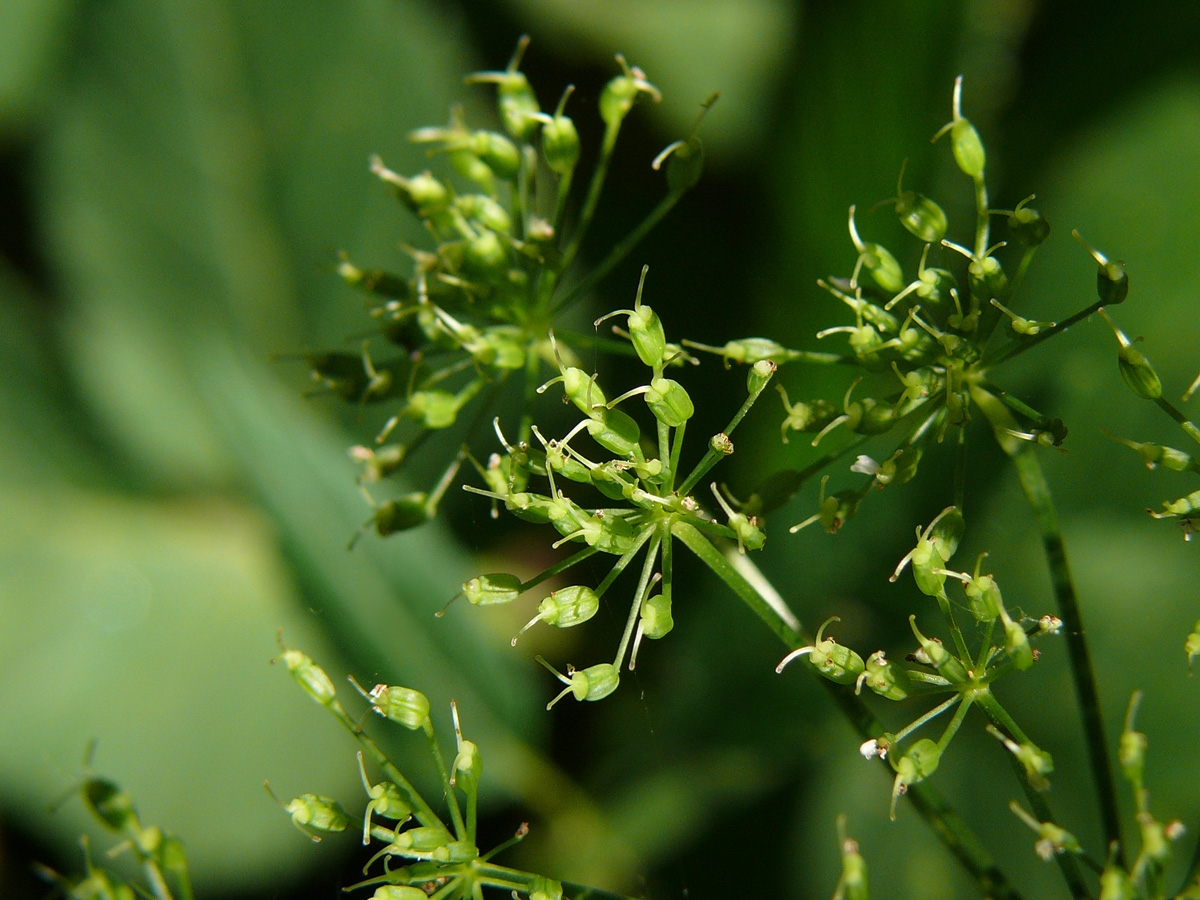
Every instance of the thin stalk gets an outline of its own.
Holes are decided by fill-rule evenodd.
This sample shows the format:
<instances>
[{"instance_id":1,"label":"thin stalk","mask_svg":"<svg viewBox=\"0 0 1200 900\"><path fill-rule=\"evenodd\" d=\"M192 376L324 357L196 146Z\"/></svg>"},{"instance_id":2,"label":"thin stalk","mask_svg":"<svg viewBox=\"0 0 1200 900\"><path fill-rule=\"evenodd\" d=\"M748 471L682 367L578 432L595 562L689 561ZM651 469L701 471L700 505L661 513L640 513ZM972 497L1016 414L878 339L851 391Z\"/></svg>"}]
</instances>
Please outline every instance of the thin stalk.
<instances>
[{"instance_id":1,"label":"thin stalk","mask_svg":"<svg viewBox=\"0 0 1200 900\"><path fill-rule=\"evenodd\" d=\"M1002 443L1012 459L1024 492L1033 512L1042 540L1067 641L1073 678L1082 714L1087 749L1107 844L1118 842L1117 862L1124 866L1124 855L1115 785L1109 758L1108 746L1095 678L1080 608L1048 484L1032 446L1024 441L1011 450Z\"/></svg>"},{"instance_id":2,"label":"thin stalk","mask_svg":"<svg viewBox=\"0 0 1200 900\"><path fill-rule=\"evenodd\" d=\"M985 353L980 365L991 367L1025 352L1049 338L1066 330L1073 325L1091 316L1103 306L1103 302L1098 301L1085 309L1054 325L1040 330L1038 334L1031 336L1024 336L1010 341L1002 346L994 353Z\"/></svg>"},{"instance_id":3,"label":"thin stalk","mask_svg":"<svg viewBox=\"0 0 1200 900\"><path fill-rule=\"evenodd\" d=\"M622 664L637 623L643 602L649 587L659 548L663 537L656 535L647 551L642 570L625 628L621 639L613 665L618 671Z\"/></svg>"},{"instance_id":4,"label":"thin stalk","mask_svg":"<svg viewBox=\"0 0 1200 900\"><path fill-rule=\"evenodd\" d=\"M713 466L732 452L732 443L727 440L760 396L769 382L769 378L763 380L756 390L748 395L745 401L729 422L721 435L715 436L704 456L677 491L680 496L686 496ZM726 450L718 450L713 441L723 435L730 447Z\"/></svg>"},{"instance_id":5,"label":"thin stalk","mask_svg":"<svg viewBox=\"0 0 1200 900\"><path fill-rule=\"evenodd\" d=\"M562 261L557 270L565 271L574 259L578 252L595 212L621 126L621 119L607 125L601 146L599 158L593 172L586 197L575 232L563 254Z\"/></svg>"},{"instance_id":6,"label":"thin stalk","mask_svg":"<svg viewBox=\"0 0 1200 900\"><path fill-rule=\"evenodd\" d=\"M1031 785L1023 767L1015 755L1005 750L1005 755L1008 759L1037 820L1057 824L1045 796ZM980 707L996 726L1009 732L1018 743L1027 743L1029 739L987 688L978 692L976 699ZM1069 853L1059 853L1056 860L1074 899L1083 900L1091 896L1083 877L1076 857Z\"/></svg>"},{"instance_id":7,"label":"thin stalk","mask_svg":"<svg viewBox=\"0 0 1200 900\"><path fill-rule=\"evenodd\" d=\"M405 796L412 807L414 815L423 826L445 827L440 818L416 789L391 762L375 742L363 732L337 700L325 706L352 735L387 775L389 779Z\"/></svg>"},{"instance_id":8,"label":"thin stalk","mask_svg":"<svg viewBox=\"0 0 1200 900\"><path fill-rule=\"evenodd\" d=\"M1200 429L1193 423L1178 409L1165 398L1161 396L1155 399L1156 404L1182 427L1183 430L1194 440L1200 443Z\"/></svg>"},{"instance_id":9,"label":"thin stalk","mask_svg":"<svg viewBox=\"0 0 1200 900\"><path fill-rule=\"evenodd\" d=\"M556 316L573 301L580 297L604 277L629 254L632 249L669 213L684 194L680 191L674 191L667 194L656 206L626 237L616 244L599 264L590 270L588 274L555 302L551 310L551 315Z\"/></svg>"},{"instance_id":10,"label":"thin stalk","mask_svg":"<svg viewBox=\"0 0 1200 900\"><path fill-rule=\"evenodd\" d=\"M947 802L927 782L910 785L907 796L948 850L977 882L983 895L999 900L1020 900L1021 895L1010 883L976 835ZM802 628L794 628L778 616L754 588L699 531L688 522L675 521L671 533L678 538L754 611L790 651L812 643L812 637ZM841 711L863 738L876 738L884 733L884 728L862 699L849 690L824 679L819 679ZM891 779L893 774L887 762L881 761Z\"/></svg>"}]
</instances>

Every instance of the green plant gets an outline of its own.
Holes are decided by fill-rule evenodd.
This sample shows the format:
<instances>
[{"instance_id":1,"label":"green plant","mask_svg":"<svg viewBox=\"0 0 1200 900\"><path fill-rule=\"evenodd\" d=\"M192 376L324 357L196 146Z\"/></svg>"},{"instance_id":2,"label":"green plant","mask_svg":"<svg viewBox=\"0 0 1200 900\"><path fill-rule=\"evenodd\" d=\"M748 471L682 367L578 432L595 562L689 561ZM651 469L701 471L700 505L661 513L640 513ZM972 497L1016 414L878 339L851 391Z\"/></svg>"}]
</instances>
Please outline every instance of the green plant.
<instances>
[{"instance_id":1,"label":"green plant","mask_svg":"<svg viewBox=\"0 0 1200 900\"><path fill-rule=\"evenodd\" d=\"M615 657L558 676L577 700L601 700L617 690L622 666L633 668L641 640L665 637L674 618L676 541L695 556L764 621L789 652L777 669L802 658L864 737L863 755L891 767L893 805L905 793L988 896L1019 897L998 865L929 781L972 706L978 706L1010 756L1033 813L1018 813L1038 834L1038 852L1057 860L1072 896L1096 896L1079 864L1096 870L1101 898L1168 896L1163 870L1180 827L1153 819L1143 778L1145 738L1133 729L1134 701L1121 738L1120 768L1135 792L1140 853L1128 859L1081 615L1039 454L1064 442L1066 426L998 386L996 369L1094 313L1126 299L1125 271L1097 252L1099 300L1056 324L1019 316L1019 287L1049 228L1026 199L1005 213L1015 258L1001 261L1002 244L992 244L983 144L961 110L958 84L948 131L954 159L973 187L975 214L969 247L947 241L948 217L933 200L898 188L894 211L921 247L914 278L888 249L860 237L851 207L850 234L857 256L849 276L821 283L853 312L854 322L824 328L817 336L849 335L849 353L792 350L769 338L733 339L720 348L667 339L667 329L639 292L615 340L557 329L555 319L634 246L628 239L571 288L560 288L597 201L627 101L654 90L638 70L626 67L600 104L607 131L574 236L559 244L575 162L561 102L554 116L541 116L519 69L520 50L506 71L486 76L498 82L504 135L470 131L456 114L447 128L418 132L417 138L437 143L481 193L457 194L431 176L400 177L376 162L372 168L426 224L438 247L414 252L414 274L407 279L342 263L343 278L387 299L371 310L383 335L403 349L391 360L333 353L310 356L316 380L353 404L398 403L376 438L380 445L407 419L415 431L400 444L352 449L370 484L390 478L434 433L462 424L470 449L454 449L434 488L377 502L369 525L384 536L427 522L467 462L483 483L470 489L520 519L555 529L553 545L582 544L581 549L525 582L510 573L488 573L465 582L461 593L476 607L504 604L599 553L616 559L597 585L576 584L550 592L531 621L566 627L584 624L624 570L645 553ZM828 635L830 619L812 636L748 556L766 541L766 518L822 472L872 440L890 442L882 463L862 453L851 467L859 483L826 495L824 474L817 511L790 530L815 524L837 533L880 489L895 490L913 478L925 459L948 448L954 461L947 507L926 527L891 579L910 564L919 590L934 600L949 648L909 620L917 645L905 667L878 650L865 657ZM480 751L457 730L457 756L448 771L433 735L427 700L413 689L382 685L364 695L375 713L427 736L451 821L449 826L341 705L329 677L300 651L285 650L282 659L307 693L344 725L389 779L375 786L361 773L369 800L362 838L381 841L385 872L362 883L383 900L477 895L489 886L540 897L591 895L587 890L498 865L475 845ZM969 573L948 568L968 524L965 476L974 412L1012 463L1034 513L1054 576L1058 615L1026 615L1007 606L980 556ZM999 702L992 685L1034 666L1039 641L1065 630L1101 812L1104 847L1090 854L1057 822L1044 793L1053 762ZM782 366L843 366L859 376L844 395L793 403L783 387L782 435L812 433L812 446L844 439L812 464L776 474L740 503L717 484L701 485L717 462L735 451L731 436ZM684 441L696 404L670 368L691 361L690 348L748 366L744 399L739 375L728 426L695 449ZM636 357L649 371L644 381L614 397L580 364L580 346ZM331 801L307 793L286 805L298 826L315 835L346 830L351 819ZM694 135L670 156L667 201L647 221L654 222L698 176L701 147ZM949 694L902 728L886 730L860 692L863 688L896 703ZM538 426L539 399L558 383L580 418L555 438ZM516 372L524 373L513 443L500 425L488 429L489 405ZM1120 332L1122 373L1139 396L1162 400L1147 365ZM840 825L844 872L837 896L866 897L864 859ZM555 177L553 212L542 220L532 194L539 127L545 168ZM953 708L953 719L938 739L908 740L920 727ZM496 200L500 180L510 182L507 209ZM1169 513L1191 524L1192 501ZM496 451L483 462L480 448L494 433Z\"/></svg>"}]
</instances>

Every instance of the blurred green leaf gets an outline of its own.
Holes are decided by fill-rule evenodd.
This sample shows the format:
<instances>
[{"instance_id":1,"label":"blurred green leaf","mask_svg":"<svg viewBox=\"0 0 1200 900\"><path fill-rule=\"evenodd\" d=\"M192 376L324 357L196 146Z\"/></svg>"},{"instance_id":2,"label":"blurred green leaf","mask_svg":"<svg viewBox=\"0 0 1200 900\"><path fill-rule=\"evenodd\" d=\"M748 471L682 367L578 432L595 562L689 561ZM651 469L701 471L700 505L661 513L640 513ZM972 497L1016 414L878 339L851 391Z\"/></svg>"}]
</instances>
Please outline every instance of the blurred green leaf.
<instances>
[{"instance_id":1,"label":"blurred green leaf","mask_svg":"<svg viewBox=\"0 0 1200 900\"><path fill-rule=\"evenodd\" d=\"M690 132L700 111L700 103L714 91L719 91L722 99L716 111L705 119L702 135L711 152L725 155L748 154L769 137L772 94L795 35L799 18L796 6L777 0L703 0L699 2L646 3L635 0L566 0L508 0L508 5L527 20L526 26L542 50L563 55L583 51L598 60L608 60L618 51L645 71L649 80L663 91L663 101L656 110L671 132Z\"/></svg>"},{"instance_id":2,"label":"blurred green leaf","mask_svg":"<svg viewBox=\"0 0 1200 900\"><path fill-rule=\"evenodd\" d=\"M6 0L0 7L0 132L20 132L29 129L36 104L46 99L61 76L57 70L63 59L62 46L65 42L67 26L77 5L73 0Z\"/></svg>"}]
</instances>

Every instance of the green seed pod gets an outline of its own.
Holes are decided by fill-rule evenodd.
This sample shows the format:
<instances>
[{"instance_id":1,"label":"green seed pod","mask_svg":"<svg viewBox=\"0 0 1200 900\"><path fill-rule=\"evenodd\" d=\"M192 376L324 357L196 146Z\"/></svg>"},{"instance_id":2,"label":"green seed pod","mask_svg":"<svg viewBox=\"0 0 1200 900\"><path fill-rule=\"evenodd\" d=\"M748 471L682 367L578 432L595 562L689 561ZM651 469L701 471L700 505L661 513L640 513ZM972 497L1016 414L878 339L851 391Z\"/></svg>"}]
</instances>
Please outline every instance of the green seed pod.
<instances>
[{"instance_id":1,"label":"green seed pod","mask_svg":"<svg viewBox=\"0 0 1200 900\"><path fill-rule=\"evenodd\" d=\"M431 429L441 429L449 427L455 423L460 406L459 398L452 393L442 390L413 391L409 397L404 411L405 415L419 422L424 426Z\"/></svg>"},{"instance_id":2,"label":"green seed pod","mask_svg":"<svg viewBox=\"0 0 1200 900\"><path fill-rule=\"evenodd\" d=\"M1099 877L1099 891L1098 900L1136 900L1138 895L1127 872L1110 859ZM1190 895L1179 895L1185 897Z\"/></svg>"},{"instance_id":3,"label":"green seed pod","mask_svg":"<svg viewBox=\"0 0 1200 900\"><path fill-rule=\"evenodd\" d=\"M726 369L733 363L753 365L761 360L767 360L781 364L801 358L803 354L799 351L789 349L772 340L764 338L746 338L727 342L724 346L719 348L684 340L684 345L692 348L704 350L721 355Z\"/></svg>"},{"instance_id":4,"label":"green seed pod","mask_svg":"<svg viewBox=\"0 0 1200 900\"><path fill-rule=\"evenodd\" d=\"M601 117L609 129L619 128L637 98L643 94L649 95L656 103L661 100L661 92L646 80L645 74L639 68L629 66L624 57L619 54L615 57L623 73L609 81L603 89L599 102L599 109Z\"/></svg>"},{"instance_id":5,"label":"green seed pod","mask_svg":"<svg viewBox=\"0 0 1200 900\"><path fill-rule=\"evenodd\" d=\"M1187 637L1185 641L1184 649L1188 659L1189 673L1191 670L1192 664L1195 657L1200 654L1200 621L1197 621L1194 629Z\"/></svg>"},{"instance_id":6,"label":"green seed pod","mask_svg":"<svg viewBox=\"0 0 1200 900\"><path fill-rule=\"evenodd\" d=\"M491 197L483 194L464 194L455 198L454 204L467 220L485 229L501 234L510 234L512 229L512 219L507 210Z\"/></svg>"},{"instance_id":7,"label":"green seed pod","mask_svg":"<svg viewBox=\"0 0 1200 900\"><path fill-rule=\"evenodd\" d=\"M429 715L430 705L427 697L419 691L400 686L381 684L376 685L367 696L377 714L414 731L420 729L430 734L433 726Z\"/></svg>"},{"instance_id":8,"label":"green seed pod","mask_svg":"<svg viewBox=\"0 0 1200 900\"><path fill-rule=\"evenodd\" d=\"M655 418L669 427L676 428L682 425L694 415L695 409L692 401L686 390L679 382L663 377L657 377L652 380L644 396L646 402Z\"/></svg>"},{"instance_id":9,"label":"green seed pod","mask_svg":"<svg viewBox=\"0 0 1200 900\"><path fill-rule=\"evenodd\" d=\"M602 417L599 410L586 421L585 427L592 439L609 451L622 458L630 458L640 447L640 429L631 417L617 409L603 410Z\"/></svg>"},{"instance_id":10,"label":"green seed pod","mask_svg":"<svg viewBox=\"0 0 1200 900\"><path fill-rule=\"evenodd\" d=\"M875 475L877 485L886 486L891 484L900 485L907 483L917 474L918 468L923 452L920 448L911 446L902 446L896 450L890 458L882 463Z\"/></svg>"},{"instance_id":11,"label":"green seed pod","mask_svg":"<svg viewBox=\"0 0 1200 900\"><path fill-rule=\"evenodd\" d=\"M788 654L776 667L776 672L780 673L791 661L802 656L808 656L810 662L823 677L838 684L854 684L865 667L863 660L858 654L849 648L839 644L832 638L822 638L824 630L831 622L840 621L840 617L834 616L824 622L816 634L813 646L800 648Z\"/></svg>"},{"instance_id":12,"label":"green seed pod","mask_svg":"<svg viewBox=\"0 0 1200 900\"><path fill-rule=\"evenodd\" d=\"M357 755L363 785L370 799L364 815L362 846L368 846L370 839L371 816L375 815L399 822L406 820L412 813L412 807L396 785L390 782L382 782L377 785L371 785L366 776L361 750Z\"/></svg>"},{"instance_id":13,"label":"green seed pod","mask_svg":"<svg viewBox=\"0 0 1200 900\"><path fill-rule=\"evenodd\" d=\"M396 194L407 207L422 219L439 221L450 207L452 195L449 189L428 171L411 178L401 176L386 167L379 156L373 156L370 161L370 168L372 172L395 189Z\"/></svg>"},{"instance_id":14,"label":"green seed pod","mask_svg":"<svg viewBox=\"0 0 1200 900\"><path fill-rule=\"evenodd\" d=\"M1010 617L1007 612L1002 609L1000 613L1000 617L1003 623L1005 635L1005 649L1015 668L1020 671L1026 671L1031 667L1035 657L1024 628Z\"/></svg>"},{"instance_id":15,"label":"green seed pod","mask_svg":"<svg viewBox=\"0 0 1200 900\"><path fill-rule=\"evenodd\" d=\"M1148 744L1145 734L1134 729L1134 721L1143 696L1141 691L1135 691L1131 696L1126 712L1123 729L1119 740L1118 757L1124 776L1137 793L1143 788L1145 756Z\"/></svg>"},{"instance_id":16,"label":"green seed pod","mask_svg":"<svg viewBox=\"0 0 1200 900\"><path fill-rule=\"evenodd\" d=\"M897 197L895 201L895 210L902 225L914 236L928 244L938 244L945 236L948 224L945 213L937 203L919 193L912 191L903 191L901 186L907 159L902 166L897 186Z\"/></svg>"},{"instance_id":17,"label":"green seed pod","mask_svg":"<svg viewBox=\"0 0 1200 900\"><path fill-rule=\"evenodd\" d=\"M281 643L283 650L281 656L291 675L312 699L320 705L328 706L335 700L335 690L331 681L326 673L312 661L310 657L299 651L285 649Z\"/></svg>"},{"instance_id":18,"label":"green seed pod","mask_svg":"<svg viewBox=\"0 0 1200 900\"><path fill-rule=\"evenodd\" d=\"M590 587L575 585L552 592L538 605L538 614L529 621L512 640L512 645L516 645L518 638L538 622L544 622L555 627L562 628L572 627L590 620L598 611L599 597Z\"/></svg>"},{"instance_id":19,"label":"green seed pod","mask_svg":"<svg viewBox=\"0 0 1200 900\"><path fill-rule=\"evenodd\" d=\"M634 309L630 310L617 310L596 319L593 325L597 327L605 320L618 314L627 314L628 336L638 356L644 364L658 371L664 362L667 346L664 330L659 316L647 305L641 304L645 278L648 272L648 266L643 266L635 299Z\"/></svg>"},{"instance_id":20,"label":"green seed pod","mask_svg":"<svg viewBox=\"0 0 1200 900\"><path fill-rule=\"evenodd\" d=\"M854 219L855 206L851 206L849 213L849 228L852 241L859 254L855 268L856 276L859 269L865 270L877 286L890 296L902 291L905 285L902 269L890 251L876 243L866 243L862 241L857 232Z\"/></svg>"},{"instance_id":21,"label":"green seed pod","mask_svg":"<svg viewBox=\"0 0 1200 900\"><path fill-rule=\"evenodd\" d=\"M897 774L894 781L890 814L890 819L895 820L895 808L898 797L906 792L909 786L923 781L935 772L940 762L941 748L932 740L927 738L917 741L900 759L891 758L892 765Z\"/></svg>"},{"instance_id":22,"label":"green seed pod","mask_svg":"<svg viewBox=\"0 0 1200 900\"><path fill-rule=\"evenodd\" d=\"M544 393L551 385L562 382L566 399L570 400L579 410L590 417L607 405L607 399L593 376L574 366L563 366L560 361L560 375L543 384L537 389L537 393Z\"/></svg>"},{"instance_id":23,"label":"green seed pod","mask_svg":"<svg viewBox=\"0 0 1200 900\"><path fill-rule=\"evenodd\" d=\"M350 818L336 801L327 797L306 793L292 800L283 807L291 816L294 825L316 842L321 841L321 835L342 832L350 823Z\"/></svg>"},{"instance_id":24,"label":"green seed pod","mask_svg":"<svg viewBox=\"0 0 1200 900\"><path fill-rule=\"evenodd\" d=\"M978 565L976 575L964 586L964 593L967 598L970 611L981 622L991 622L998 618L1003 605L1000 592L992 575L978 575Z\"/></svg>"},{"instance_id":25,"label":"green seed pod","mask_svg":"<svg viewBox=\"0 0 1200 900\"><path fill-rule=\"evenodd\" d=\"M479 235L467 243L464 250L463 262L465 270L474 277L480 278L491 283L498 283L503 279L507 271L509 260L509 252L507 246L497 233L484 228Z\"/></svg>"},{"instance_id":26,"label":"green seed pod","mask_svg":"<svg viewBox=\"0 0 1200 900\"><path fill-rule=\"evenodd\" d=\"M541 876L537 876L527 885L529 900L562 900L563 888L560 882Z\"/></svg>"},{"instance_id":27,"label":"green seed pod","mask_svg":"<svg viewBox=\"0 0 1200 900\"><path fill-rule=\"evenodd\" d=\"M968 673L962 662L946 650L939 638L925 638L916 626L916 615L909 615L910 626L920 645L919 651L915 654L918 660L934 667L941 675L954 684L962 684L968 681Z\"/></svg>"},{"instance_id":28,"label":"green seed pod","mask_svg":"<svg viewBox=\"0 0 1200 900\"><path fill-rule=\"evenodd\" d=\"M531 141L540 124L540 108L536 97L525 75L519 71L521 59L530 41L529 35L523 35L518 42L515 52L506 69L501 72L482 72L473 74L464 79L467 84L487 82L496 83L497 87L499 112L506 131L514 138L521 141Z\"/></svg>"},{"instance_id":29,"label":"green seed pod","mask_svg":"<svg viewBox=\"0 0 1200 900\"><path fill-rule=\"evenodd\" d=\"M670 632L674 627L671 597L666 594L656 594L643 602L640 612L639 630L643 637L655 640L660 639Z\"/></svg>"},{"instance_id":30,"label":"green seed pod","mask_svg":"<svg viewBox=\"0 0 1200 900\"><path fill-rule=\"evenodd\" d=\"M82 786L81 795L84 803L93 815L101 821L108 829L119 833L129 829L138 830L138 820L131 796L112 781L101 778L86 778Z\"/></svg>"},{"instance_id":31,"label":"green seed pod","mask_svg":"<svg viewBox=\"0 0 1200 900\"><path fill-rule=\"evenodd\" d=\"M505 180L512 181L516 179L520 166L520 153L517 147L509 138L495 132L485 131L477 131L470 134L466 140L468 149L482 160L496 175Z\"/></svg>"},{"instance_id":32,"label":"green seed pod","mask_svg":"<svg viewBox=\"0 0 1200 900\"><path fill-rule=\"evenodd\" d=\"M1097 292L1102 303L1106 305L1117 305L1125 300L1129 291L1128 277L1122 265L1111 260L1084 240L1077 230L1073 230L1072 234L1088 251L1092 255L1098 266L1097 283Z\"/></svg>"},{"instance_id":33,"label":"green seed pod","mask_svg":"<svg viewBox=\"0 0 1200 900\"><path fill-rule=\"evenodd\" d=\"M577 670L570 665L565 676L558 672L540 656L536 660L550 671L567 687L548 703L546 709L550 710L553 706L569 693L578 701L596 701L608 696L616 689L619 683L619 672L613 664L605 663L594 665L582 670Z\"/></svg>"},{"instance_id":34,"label":"green seed pod","mask_svg":"<svg viewBox=\"0 0 1200 900\"><path fill-rule=\"evenodd\" d=\"M389 854L410 856L406 851L414 851L418 854L430 853L452 842L452 836L443 826L417 826L398 833L387 849Z\"/></svg>"},{"instance_id":35,"label":"green seed pod","mask_svg":"<svg viewBox=\"0 0 1200 900\"><path fill-rule=\"evenodd\" d=\"M961 110L962 76L958 76L955 83L952 106L952 121L941 128L931 140L936 141L949 130L951 137L951 147L954 158L961 171L977 181L982 178L986 162L986 154L979 135L970 121L962 117Z\"/></svg>"},{"instance_id":36,"label":"green seed pod","mask_svg":"<svg viewBox=\"0 0 1200 900\"><path fill-rule=\"evenodd\" d=\"M1035 198L1033 194L1019 203L1008 217L1007 222L1008 226L1019 243L1026 247L1031 248L1039 246L1046 240L1050 232L1050 225L1040 212L1026 205Z\"/></svg>"},{"instance_id":37,"label":"green seed pod","mask_svg":"<svg viewBox=\"0 0 1200 900\"><path fill-rule=\"evenodd\" d=\"M788 443L787 431L792 430L803 432L822 430L837 414L833 406L826 401L819 399L810 404L801 402L791 403L783 384L777 384L777 388L782 396L786 417L781 425L782 442Z\"/></svg>"},{"instance_id":38,"label":"green seed pod","mask_svg":"<svg viewBox=\"0 0 1200 900\"><path fill-rule=\"evenodd\" d=\"M403 301L408 299L411 294L408 282L399 276L382 270L362 270L343 255L337 267L337 273L349 286L381 296Z\"/></svg>"},{"instance_id":39,"label":"green seed pod","mask_svg":"<svg viewBox=\"0 0 1200 900\"><path fill-rule=\"evenodd\" d=\"M493 573L475 577L462 584L462 593L472 605L481 606L497 605L512 602L521 594L521 580L516 576L505 573Z\"/></svg>"},{"instance_id":40,"label":"green seed pod","mask_svg":"<svg viewBox=\"0 0 1200 900\"><path fill-rule=\"evenodd\" d=\"M432 517L426 492L413 492L394 499L390 499L378 504L364 528L373 526L379 537L385 537L423 525Z\"/></svg>"},{"instance_id":41,"label":"green seed pod","mask_svg":"<svg viewBox=\"0 0 1200 900\"><path fill-rule=\"evenodd\" d=\"M376 888L371 900L428 900L428 895L418 887L407 885L384 884Z\"/></svg>"},{"instance_id":42,"label":"green seed pod","mask_svg":"<svg viewBox=\"0 0 1200 900\"><path fill-rule=\"evenodd\" d=\"M1009 282L998 259L993 256L986 256L981 259L973 259L968 266L968 281L971 292L976 297L982 300L990 300L1006 296L1009 289Z\"/></svg>"},{"instance_id":43,"label":"green seed pod","mask_svg":"<svg viewBox=\"0 0 1200 900\"><path fill-rule=\"evenodd\" d=\"M572 173L579 160L581 147L577 130L572 120L563 114L565 103L573 90L573 86L568 86L561 99L554 115L543 120L542 127L542 149L548 167L559 176L566 177Z\"/></svg>"},{"instance_id":44,"label":"green seed pod","mask_svg":"<svg viewBox=\"0 0 1200 900\"><path fill-rule=\"evenodd\" d=\"M749 396L756 397L763 391L777 370L777 364L770 360L758 360L751 366L747 376L747 392Z\"/></svg>"},{"instance_id":45,"label":"green seed pod","mask_svg":"<svg viewBox=\"0 0 1200 900\"><path fill-rule=\"evenodd\" d=\"M884 651L880 650L870 655L865 662L865 669L856 679L856 694L860 691L863 684L879 695L887 699L897 701L907 697L911 688L911 683L906 671L887 660Z\"/></svg>"},{"instance_id":46,"label":"green seed pod","mask_svg":"<svg viewBox=\"0 0 1200 900\"><path fill-rule=\"evenodd\" d=\"M869 900L867 869L865 860L859 850L858 843L845 835L846 816L839 815L837 824L841 854L842 870L834 896L834 900Z\"/></svg>"}]
</instances>

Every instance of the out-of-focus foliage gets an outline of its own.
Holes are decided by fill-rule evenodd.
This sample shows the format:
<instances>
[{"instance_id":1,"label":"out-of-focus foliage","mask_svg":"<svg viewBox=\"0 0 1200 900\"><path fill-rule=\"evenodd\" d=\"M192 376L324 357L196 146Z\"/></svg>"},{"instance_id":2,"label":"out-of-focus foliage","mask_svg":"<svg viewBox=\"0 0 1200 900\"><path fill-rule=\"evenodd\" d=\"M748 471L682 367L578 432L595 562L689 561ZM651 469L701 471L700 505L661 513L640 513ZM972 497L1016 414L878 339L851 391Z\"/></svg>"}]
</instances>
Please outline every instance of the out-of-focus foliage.
<instances>
[{"instance_id":1,"label":"out-of-focus foliage","mask_svg":"<svg viewBox=\"0 0 1200 900\"><path fill-rule=\"evenodd\" d=\"M1053 228L1025 288L1056 315L1084 306L1094 291L1094 263L1067 235L1072 226L1127 265L1133 287L1119 314L1176 398L1196 375L1200 136L1196 8L1181 0L1152 15L1076 2L747 3L475 2L8 2L0 3L0 379L0 820L42 841L56 866L79 869L79 807L45 807L77 778L87 741L99 740L96 765L122 782L148 816L185 838L199 892L278 892L337 855L288 829L260 784L355 797L350 746L269 667L275 631L341 670L419 686L441 710L455 696L488 758L489 782L523 810L499 816L497 834L531 817L523 863L564 878L659 896L830 896L839 874L834 817L847 811L879 896L953 897L967 889L954 865L907 812L887 823L887 782L857 757L854 737L814 685L773 675L777 645L749 614L705 582L676 583L676 634L638 670L638 683L600 705L542 712L547 695L527 657L570 654L570 635L540 635L513 651L506 640L530 614L432 617L489 551L520 559L520 540L501 545L484 503L460 503L453 523L343 549L366 515L344 447L363 436L317 397L304 402L302 372L267 357L353 339L361 303L333 273L338 249L387 265L402 258L397 243L421 241L366 169L370 152L387 152L415 173L428 164L406 133L445 120L452 101L480 102L461 74L502 65L522 31L534 38L525 64L546 108L569 80L594 95L620 50L666 92L666 103L633 116L594 237L622 237L622 208L644 208L653 157L715 88L724 93L703 127L710 151L704 180L644 246L601 285L597 311L628 305L640 265L651 264L654 308L710 344L757 332L810 349L834 302L812 282L854 264L844 210L858 203L861 232L886 244L899 232L885 200L907 156L906 185L940 197L957 191L957 174L927 139L948 117L951 80L965 72L965 104L988 145L995 207L1008 208L1033 191ZM1097 429L1171 443L1170 424L1123 390L1107 329L1093 322L1021 359L1025 390L1072 428L1065 455L1046 454L1113 734L1133 688L1147 691L1137 723L1150 737L1149 786L1175 816L1197 822L1195 685L1185 681L1181 641L1196 619L1197 550L1141 511L1163 499L1162 482ZM927 460L921 476L835 535L770 528L763 564L808 623L838 612L846 638L879 645L896 636L900 586L885 578L911 543L912 527L942 508L944 479ZM989 456L968 472L976 504L963 556L986 545L1010 603L1045 606L1049 584L1019 493ZM1063 655L1052 649L1027 696L1013 696L1064 774L1085 766ZM1029 833L1005 809L1015 784L981 780L964 752L934 777L995 847L1026 847ZM732 462L734 494L764 471L802 464L800 441L780 444L777 420L757 408ZM1095 840L1086 786L1059 776L1055 809L1081 840ZM1009 873L1035 897L1059 888L1032 851ZM0 894L44 895L0 845ZM993 739L976 734L976 755L992 774L1003 766ZM731 839L754 848L754 870L732 863ZM815 499L804 495L779 520L790 525ZM805 394L833 391L815 375Z\"/></svg>"}]
</instances>

